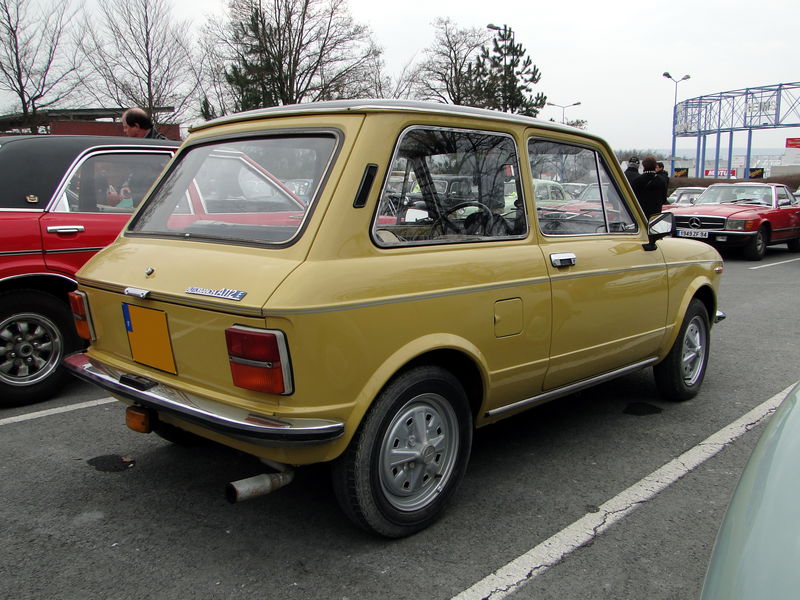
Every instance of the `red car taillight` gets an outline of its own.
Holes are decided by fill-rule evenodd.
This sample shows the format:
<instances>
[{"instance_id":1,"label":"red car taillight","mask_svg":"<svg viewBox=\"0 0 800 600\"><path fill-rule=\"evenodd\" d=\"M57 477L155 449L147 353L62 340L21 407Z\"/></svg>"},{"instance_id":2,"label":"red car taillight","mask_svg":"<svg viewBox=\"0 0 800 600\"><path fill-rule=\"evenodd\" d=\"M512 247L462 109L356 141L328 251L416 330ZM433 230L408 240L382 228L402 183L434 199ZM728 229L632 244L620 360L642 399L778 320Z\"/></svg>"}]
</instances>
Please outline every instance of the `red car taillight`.
<instances>
[{"instance_id":1,"label":"red car taillight","mask_svg":"<svg viewBox=\"0 0 800 600\"><path fill-rule=\"evenodd\" d=\"M91 322L88 304L88 297L84 292L78 291L73 291L68 294L70 307L72 312L77 332L80 337L90 341L95 339L94 331Z\"/></svg>"},{"instance_id":2,"label":"red car taillight","mask_svg":"<svg viewBox=\"0 0 800 600\"><path fill-rule=\"evenodd\" d=\"M225 334L233 383L238 387L255 391L274 394L291 394L292 386L288 353L284 333L274 330L265 330L241 326L236 326L226 329Z\"/></svg>"}]
</instances>

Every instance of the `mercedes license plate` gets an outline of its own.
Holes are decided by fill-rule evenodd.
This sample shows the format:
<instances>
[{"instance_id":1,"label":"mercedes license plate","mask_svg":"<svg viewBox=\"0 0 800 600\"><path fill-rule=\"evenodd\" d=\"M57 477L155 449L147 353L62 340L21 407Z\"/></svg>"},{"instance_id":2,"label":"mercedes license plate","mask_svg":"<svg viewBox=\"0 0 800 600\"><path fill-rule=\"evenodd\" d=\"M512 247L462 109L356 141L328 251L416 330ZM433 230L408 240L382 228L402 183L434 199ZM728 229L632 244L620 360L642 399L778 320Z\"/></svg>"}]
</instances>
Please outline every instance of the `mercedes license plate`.
<instances>
[{"instance_id":1,"label":"mercedes license plate","mask_svg":"<svg viewBox=\"0 0 800 600\"><path fill-rule=\"evenodd\" d=\"M696 229L677 229L677 237L696 238L708 238L709 236L708 231Z\"/></svg>"}]
</instances>

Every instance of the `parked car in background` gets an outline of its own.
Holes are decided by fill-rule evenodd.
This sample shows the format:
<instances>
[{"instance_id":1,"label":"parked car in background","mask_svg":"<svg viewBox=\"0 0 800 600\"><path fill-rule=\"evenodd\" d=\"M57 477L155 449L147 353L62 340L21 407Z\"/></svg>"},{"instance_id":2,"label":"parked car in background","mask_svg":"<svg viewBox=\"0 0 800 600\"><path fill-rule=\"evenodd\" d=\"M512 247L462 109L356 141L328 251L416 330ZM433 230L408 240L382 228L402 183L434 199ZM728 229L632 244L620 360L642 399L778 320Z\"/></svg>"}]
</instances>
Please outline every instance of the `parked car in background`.
<instances>
[{"instance_id":1,"label":"parked car in background","mask_svg":"<svg viewBox=\"0 0 800 600\"><path fill-rule=\"evenodd\" d=\"M741 476L718 533L709 564L702 592L702 600L750 600L756 598L783 599L796 598L800 587L800 522L797 515L797 502L800 492L800 388L796 387L785 399L767 424Z\"/></svg>"},{"instance_id":2,"label":"parked car in background","mask_svg":"<svg viewBox=\"0 0 800 600\"><path fill-rule=\"evenodd\" d=\"M717 296L723 264L718 252L702 242L670 238L672 215L659 214L648 223L628 189L610 147L597 137L552 123L505 113L441 104L377 100L327 102L270 108L222 118L196 127L120 237L79 271L79 289L70 296L78 330L92 345L65 360L71 370L125 402L128 427L179 442L191 436L203 436L259 457L278 471L229 483L230 500L266 493L291 481L293 467L330 462L335 494L345 514L363 528L391 538L409 535L435 522L457 489L467 467L474 428L624 374L652 367L659 392L668 400L688 400L700 391L709 358L710 328L719 318ZM215 155L240 155L260 165L259 178L282 181L287 174L324 183L299 215L276 223L266 217L276 209L261 193L229 202L222 196L213 219L179 212L182 202ZM569 211L549 197L545 208L537 204L544 174L556 169L560 179L595 180L599 196L591 211Z\"/></svg>"},{"instance_id":3,"label":"parked car in background","mask_svg":"<svg viewBox=\"0 0 800 600\"><path fill-rule=\"evenodd\" d=\"M675 214L676 237L699 239L721 248L741 248L748 260L760 260L764 257L767 245L785 243L791 252L800 251L800 202L785 185L773 183L720 183L711 185L691 206L665 205L664 210Z\"/></svg>"},{"instance_id":4,"label":"parked car in background","mask_svg":"<svg viewBox=\"0 0 800 600\"><path fill-rule=\"evenodd\" d=\"M679 187L674 190L667 199L667 203L673 205L691 205L695 203L697 198L708 188L704 187Z\"/></svg>"},{"instance_id":5,"label":"parked car in background","mask_svg":"<svg viewBox=\"0 0 800 600\"><path fill-rule=\"evenodd\" d=\"M551 204L562 204L572 199L572 194L568 193L561 183L554 181L542 179L537 179L533 181L535 198L537 206L545 206Z\"/></svg>"},{"instance_id":6,"label":"parked car in background","mask_svg":"<svg viewBox=\"0 0 800 600\"><path fill-rule=\"evenodd\" d=\"M178 144L174 142L115 137L41 135L0 138L0 180L3 184L0 194L0 407L43 400L59 389L66 373L61 364L63 356L80 348L83 342L75 335L67 294L75 288L75 272L95 253L115 238L152 183L172 156Z\"/></svg>"},{"instance_id":7,"label":"parked car in background","mask_svg":"<svg viewBox=\"0 0 800 600\"><path fill-rule=\"evenodd\" d=\"M563 183L562 186L567 193L568 193L573 197L577 197L582 191L582 190L586 188L587 184L583 183Z\"/></svg>"}]
</instances>

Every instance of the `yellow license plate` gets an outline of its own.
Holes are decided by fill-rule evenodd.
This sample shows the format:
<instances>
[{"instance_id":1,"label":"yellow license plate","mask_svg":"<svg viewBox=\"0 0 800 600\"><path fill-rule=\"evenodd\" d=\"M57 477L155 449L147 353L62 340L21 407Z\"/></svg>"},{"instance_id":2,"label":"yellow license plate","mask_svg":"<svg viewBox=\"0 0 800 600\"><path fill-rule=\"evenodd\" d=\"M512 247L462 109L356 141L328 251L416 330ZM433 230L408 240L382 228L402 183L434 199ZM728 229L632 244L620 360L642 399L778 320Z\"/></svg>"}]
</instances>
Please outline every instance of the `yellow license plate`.
<instances>
[{"instance_id":1,"label":"yellow license plate","mask_svg":"<svg viewBox=\"0 0 800 600\"><path fill-rule=\"evenodd\" d=\"M164 311L123 303L122 310L133 360L142 364L175 374L177 373L169 332L166 313Z\"/></svg>"}]
</instances>

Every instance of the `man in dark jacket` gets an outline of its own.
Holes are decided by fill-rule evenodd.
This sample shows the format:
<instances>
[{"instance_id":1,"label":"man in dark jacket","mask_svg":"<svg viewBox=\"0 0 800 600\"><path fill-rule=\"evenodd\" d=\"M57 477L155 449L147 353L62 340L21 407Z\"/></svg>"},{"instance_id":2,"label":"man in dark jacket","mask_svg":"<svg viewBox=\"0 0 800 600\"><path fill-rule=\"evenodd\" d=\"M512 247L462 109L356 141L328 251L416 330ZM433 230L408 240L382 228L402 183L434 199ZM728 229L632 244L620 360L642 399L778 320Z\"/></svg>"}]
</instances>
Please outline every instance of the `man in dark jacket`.
<instances>
[{"instance_id":1,"label":"man in dark jacket","mask_svg":"<svg viewBox=\"0 0 800 600\"><path fill-rule=\"evenodd\" d=\"M152 120L146 112L142 109L137 107L126 110L122 115L121 121L122 121L124 135L128 137L151 139L165 139L167 138L156 129Z\"/></svg>"},{"instance_id":2,"label":"man in dark jacket","mask_svg":"<svg viewBox=\"0 0 800 600\"><path fill-rule=\"evenodd\" d=\"M664 163L659 161L656 164L655 172L664 182L669 190L669 176L665 169Z\"/></svg>"},{"instance_id":3,"label":"man in dark jacket","mask_svg":"<svg viewBox=\"0 0 800 600\"><path fill-rule=\"evenodd\" d=\"M651 156L647 156L642 161L643 173L636 178L632 184L633 190L639 203L647 217L660 213L667 197L667 187L663 179L656 174L656 163L655 158Z\"/></svg>"},{"instance_id":4,"label":"man in dark jacket","mask_svg":"<svg viewBox=\"0 0 800 600\"><path fill-rule=\"evenodd\" d=\"M624 173L629 182L632 186L634 180L639 176L639 166L640 162L638 157L633 156L628 159L627 163L627 167Z\"/></svg>"}]
</instances>

